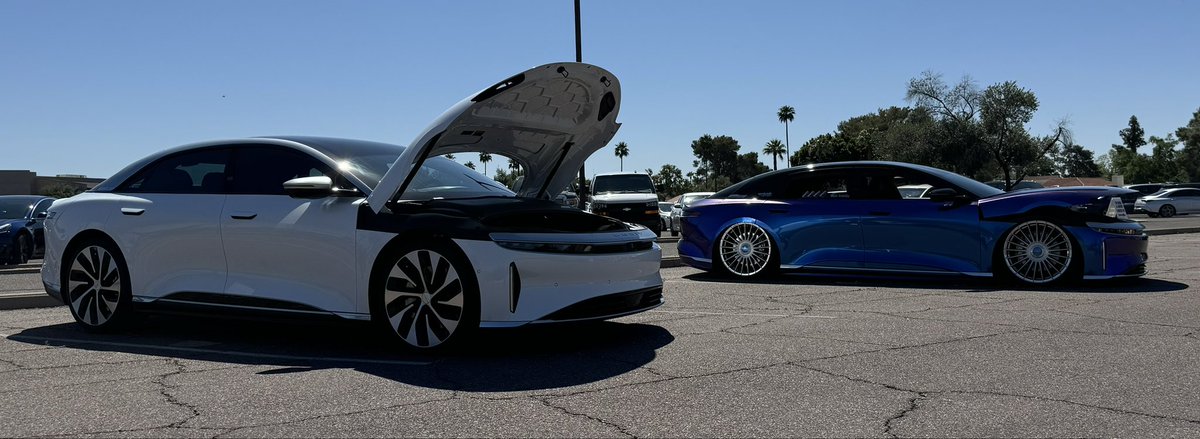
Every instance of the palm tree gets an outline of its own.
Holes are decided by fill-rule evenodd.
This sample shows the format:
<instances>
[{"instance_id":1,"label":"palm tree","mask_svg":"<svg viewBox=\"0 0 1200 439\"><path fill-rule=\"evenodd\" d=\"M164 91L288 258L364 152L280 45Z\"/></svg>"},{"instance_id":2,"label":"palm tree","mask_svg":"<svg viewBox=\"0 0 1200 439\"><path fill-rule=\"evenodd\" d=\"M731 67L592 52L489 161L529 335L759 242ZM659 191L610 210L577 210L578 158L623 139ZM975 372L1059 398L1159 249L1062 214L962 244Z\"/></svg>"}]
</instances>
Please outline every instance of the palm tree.
<instances>
[{"instance_id":1,"label":"palm tree","mask_svg":"<svg viewBox=\"0 0 1200 439\"><path fill-rule=\"evenodd\" d=\"M794 120L795 110L793 107L785 105L780 108L777 115L780 122L785 124L785 155L787 153L788 167L792 167L790 152L790 139L788 129L788 124Z\"/></svg>"},{"instance_id":2,"label":"palm tree","mask_svg":"<svg viewBox=\"0 0 1200 439\"><path fill-rule=\"evenodd\" d=\"M763 151L764 155L772 156L773 162L773 169L777 171L777 159L786 155L787 152L785 143L777 139L772 139L765 144Z\"/></svg>"},{"instance_id":3,"label":"palm tree","mask_svg":"<svg viewBox=\"0 0 1200 439\"><path fill-rule=\"evenodd\" d=\"M479 158L480 162L484 165L484 171L483 173L486 177L487 173L487 165L492 159L491 154L484 152L479 153Z\"/></svg>"},{"instance_id":4,"label":"palm tree","mask_svg":"<svg viewBox=\"0 0 1200 439\"><path fill-rule=\"evenodd\" d=\"M444 157L450 160L455 160L455 158L454 154L450 153L451 154L445 154Z\"/></svg>"},{"instance_id":5,"label":"palm tree","mask_svg":"<svg viewBox=\"0 0 1200 439\"><path fill-rule=\"evenodd\" d=\"M477 169L476 168L476 166L473 162L469 161L463 166L465 166L473 170Z\"/></svg>"},{"instance_id":6,"label":"palm tree","mask_svg":"<svg viewBox=\"0 0 1200 439\"><path fill-rule=\"evenodd\" d=\"M629 156L629 150L628 145L624 142L619 142L615 147L615 154L620 160L620 169L623 173L623 158Z\"/></svg>"}]
</instances>

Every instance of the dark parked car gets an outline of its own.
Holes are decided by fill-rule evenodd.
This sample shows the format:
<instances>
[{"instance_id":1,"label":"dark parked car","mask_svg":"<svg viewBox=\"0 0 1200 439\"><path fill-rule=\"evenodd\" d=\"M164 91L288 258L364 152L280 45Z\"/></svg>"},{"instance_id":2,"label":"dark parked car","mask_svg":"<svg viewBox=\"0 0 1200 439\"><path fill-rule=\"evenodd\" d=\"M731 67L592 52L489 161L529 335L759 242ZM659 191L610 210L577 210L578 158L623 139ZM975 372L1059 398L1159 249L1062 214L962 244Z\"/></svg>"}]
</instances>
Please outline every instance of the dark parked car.
<instances>
[{"instance_id":1,"label":"dark parked car","mask_svg":"<svg viewBox=\"0 0 1200 439\"><path fill-rule=\"evenodd\" d=\"M43 255L45 246L43 227L43 222L47 210L55 198L40 196L34 196L12 195L13 196L0 196L0 264L19 264Z\"/></svg>"},{"instance_id":2,"label":"dark parked car","mask_svg":"<svg viewBox=\"0 0 1200 439\"><path fill-rule=\"evenodd\" d=\"M927 275L1003 276L1034 285L1073 279L1101 279L1144 275L1148 241L1141 224L1128 219L1119 198L1130 190L1110 187L1068 187L1005 192L963 176L935 168L896 162L841 162L793 168L763 174L733 185L682 210L682 238L677 246L682 262L697 268L738 276L753 276L777 271L831 273L915 273ZM932 187L922 198L904 198L900 187L925 184Z\"/></svg>"}]
</instances>

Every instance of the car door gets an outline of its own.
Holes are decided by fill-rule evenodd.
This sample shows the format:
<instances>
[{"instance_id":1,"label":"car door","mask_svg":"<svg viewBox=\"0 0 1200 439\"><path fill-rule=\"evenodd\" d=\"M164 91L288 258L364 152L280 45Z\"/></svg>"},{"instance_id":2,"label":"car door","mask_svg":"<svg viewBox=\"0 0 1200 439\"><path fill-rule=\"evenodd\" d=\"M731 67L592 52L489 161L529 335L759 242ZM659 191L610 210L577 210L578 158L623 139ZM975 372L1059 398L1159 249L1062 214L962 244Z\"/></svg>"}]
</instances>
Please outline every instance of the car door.
<instances>
[{"instance_id":1,"label":"car door","mask_svg":"<svg viewBox=\"0 0 1200 439\"><path fill-rule=\"evenodd\" d=\"M975 273L980 271L982 240L980 232L978 206L965 198L951 201L933 201L927 195L937 189L951 188L964 195L968 192L935 177L919 171L895 167L880 167L865 173L866 185L858 197L868 203L862 223L865 252L865 265L867 269L888 270ZM931 185L925 197L904 199L898 191L898 185Z\"/></svg>"},{"instance_id":2,"label":"car door","mask_svg":"<svg viewBox=\"0 0 1200 439\"><path fill-rule=\"evenodd\" d=\"M841 169L812 171L802 170L764 181L760 188L754 189L756 198L779 201L760 205L757 217L771 226L778 236L781 265L785 268L809 267L814 268L861 268L863 261L863 239L860 221L864 203L850 197L850 190L859 178L852 173Z\"/></svg>"},{"instance_id":3,"label":"car door","mask_svg":"<svg viewBox=\"0 0 1200 439\"><path fill-rule=\"evenodd\" d=\"M164 157L148 165L116 188L105 230L117 243L127 261L134 298L151 297L155 298L182 292L218 293L224 289L226 271L225 258L218 219L225 201L224 185L229 156L229 151L221 146L184 151Z\"/></svg>"},{"instance_id":4,"label":"car door","mask_svg":"<svg viewBox=\"0 0 1200 439\"><path fill-rule=\"evenodd\" d=\"M242 298L245 306L340 312L355 312L357 304L355 265L355 225L361 197L292 198L284 190L283 183L294 178L325 175L337 182L341 180L326 164L306 152L283 146L269 145L247 145L236 148L233 155L233 174L230 193L220 216L221 232L229 268L224 293Z\"/></svg>"},{"instance_id":5,"label":"car door","mask_svg":"<svg viewBox=\"0 0 1200 439\"><path fill-rule=\"evenodd\" d=\"M1179 200L1179 213L1200 213L1200 189L1186 189L1181 191L1174 197Z\"/></svg>"}]
</instances>

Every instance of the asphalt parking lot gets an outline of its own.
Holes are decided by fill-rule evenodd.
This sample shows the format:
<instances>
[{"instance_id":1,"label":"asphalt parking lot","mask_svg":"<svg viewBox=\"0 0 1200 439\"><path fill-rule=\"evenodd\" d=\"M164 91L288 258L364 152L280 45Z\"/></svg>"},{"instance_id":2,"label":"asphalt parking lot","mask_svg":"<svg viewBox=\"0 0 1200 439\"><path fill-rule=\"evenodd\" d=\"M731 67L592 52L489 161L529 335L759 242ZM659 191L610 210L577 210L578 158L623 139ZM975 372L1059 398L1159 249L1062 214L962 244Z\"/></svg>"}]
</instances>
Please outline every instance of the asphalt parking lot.
<instances>
[{"instance_id":1,"label":"asphalt parking lot","mask_svg":"<svg viewBox=\"0 0 1200 439\"><path fill-rule=\"evenodd\" d=\"M80 332L64 307L0 312L0 436L554 436L864 436L869 437L1094 436L1200 436L1200 246L1200 233L1152 237L1150 275L1140 280L1028 291L982 282L880 279L861 280L797 277L758 283L735 283L709 277L691 268L665 268L667 305L652 312L600 324L488 332L462 352L433 358L390 352L368 327L355 324L152 316L122 334L98 335Z\"/></svg>"}]
</instances>

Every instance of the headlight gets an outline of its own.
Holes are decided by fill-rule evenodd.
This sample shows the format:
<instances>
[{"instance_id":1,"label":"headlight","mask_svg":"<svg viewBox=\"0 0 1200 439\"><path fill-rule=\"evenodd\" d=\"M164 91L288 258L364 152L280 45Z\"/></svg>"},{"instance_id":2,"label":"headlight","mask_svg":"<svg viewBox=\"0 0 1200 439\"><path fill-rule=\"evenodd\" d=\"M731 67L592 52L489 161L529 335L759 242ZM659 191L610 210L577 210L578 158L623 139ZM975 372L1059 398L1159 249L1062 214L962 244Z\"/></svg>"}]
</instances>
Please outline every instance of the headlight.
<instances>
[{"instance_id":1,"label":"headlight","mask_svg":"<svg viewBox=\"0 0 1200 439\"><path fill-rule=\"evenodd\" d=\"M0 233L6 233L12 228L11 224L3 224L5 225L0 225Z\"/></svg>"}]
</instances>

